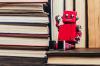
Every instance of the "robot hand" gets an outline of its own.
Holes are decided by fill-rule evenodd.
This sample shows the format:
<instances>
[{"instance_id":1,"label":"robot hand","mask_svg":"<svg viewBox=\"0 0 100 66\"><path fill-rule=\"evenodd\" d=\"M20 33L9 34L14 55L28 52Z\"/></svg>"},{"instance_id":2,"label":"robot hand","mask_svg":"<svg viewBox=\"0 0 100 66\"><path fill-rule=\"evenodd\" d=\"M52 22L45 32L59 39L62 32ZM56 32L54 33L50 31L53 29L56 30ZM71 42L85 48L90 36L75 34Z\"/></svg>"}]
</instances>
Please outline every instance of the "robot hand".
<instances>
[{"instance_id":1,"label":"robot hand","mask_svg":"<svg viewBox=\"0 0 100 66\"><path fill-rule=\"evenodd\" d=\"M76 38L75 39L77 44L80 40L80 38L82 34L81 29L82 29L80 25L77 25L77 26L76 30L77 34Z\"/></svg>"},{"instance_id":2,"label":"robot hand","mask_svg":"<svg viewBox=\"0 0 100 66\"><path fill-rule=\"evenodd\" d=\"M77 25L76 30L78 32L80 32L82 28L81 27L80 25Z\"/></svg>"},{"instance_id":3,"label":"robot hand","mask_svg":"<svg viewBox=\"0 0 100 66\"><path fill-rule=\"evenodd\" d=\"M56 26L59 27L61 25L63 25L62 18L62 17L58 15L58 16L55 17L56 21Z\"/></svg>"},{"instance_id":4,"label":"robot hand","mask_svg":"<svg viewBox=\"0 0 100 66\"><path fill-rule=\"evenodd\" d=\"M58 23L61 21L61 16L57 15L55 18Z\"/></svg>"}]
</instances>

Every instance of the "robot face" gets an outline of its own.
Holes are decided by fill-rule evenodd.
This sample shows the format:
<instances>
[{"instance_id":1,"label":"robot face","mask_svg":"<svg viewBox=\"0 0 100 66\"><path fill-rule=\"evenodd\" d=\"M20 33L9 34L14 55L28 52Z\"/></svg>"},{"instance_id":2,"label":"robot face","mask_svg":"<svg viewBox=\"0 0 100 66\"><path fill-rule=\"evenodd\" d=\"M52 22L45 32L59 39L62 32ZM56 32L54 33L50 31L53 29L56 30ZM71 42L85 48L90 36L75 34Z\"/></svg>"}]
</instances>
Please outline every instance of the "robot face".
<instances>
[{"instance_id":1,"label":"robot face","mask_svg":"<svg viewBox=\"0 0 100 66\"><path fill-rule=\"evenodd\" d=\"M76 17L77 13L74 11L64 11L63 17L62 18L63 22L76 22Z\"/></svg>"}]
</instances>

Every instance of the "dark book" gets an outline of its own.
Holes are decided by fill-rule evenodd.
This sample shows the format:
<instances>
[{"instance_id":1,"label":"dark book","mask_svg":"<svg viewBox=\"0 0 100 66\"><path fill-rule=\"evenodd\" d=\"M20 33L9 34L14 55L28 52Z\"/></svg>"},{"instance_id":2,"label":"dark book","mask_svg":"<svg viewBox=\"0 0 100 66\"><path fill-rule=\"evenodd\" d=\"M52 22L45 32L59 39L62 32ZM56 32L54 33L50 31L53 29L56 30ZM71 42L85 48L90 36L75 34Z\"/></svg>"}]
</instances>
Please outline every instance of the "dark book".
<instances>
[{"instance_id":1,"label":"dark book","mask_svg":"<svg viewBox=\"0 0 100 66\"><path fill-rule=\"evenodd\" d=\"M27 34L15 33L0 33L0 37L16 37L29 38L48 38L50 36L47 34Z\"/></svg>"},{"instance_id":2,"label":"dark book","mask_svg":"<svg viewBox=\"0 0 100 66\"><path fill-rule=\"evenodd\" d=\"M49 51L47 52L48 60L48 64L61 64L74 65L78 66L79 65L85 65L83 66L88 65L100 65L100 49L76 49L72 50L68 50L66 51L58 50L60 51L55 50L53 51Z\"/></svg>"}]
</instances>

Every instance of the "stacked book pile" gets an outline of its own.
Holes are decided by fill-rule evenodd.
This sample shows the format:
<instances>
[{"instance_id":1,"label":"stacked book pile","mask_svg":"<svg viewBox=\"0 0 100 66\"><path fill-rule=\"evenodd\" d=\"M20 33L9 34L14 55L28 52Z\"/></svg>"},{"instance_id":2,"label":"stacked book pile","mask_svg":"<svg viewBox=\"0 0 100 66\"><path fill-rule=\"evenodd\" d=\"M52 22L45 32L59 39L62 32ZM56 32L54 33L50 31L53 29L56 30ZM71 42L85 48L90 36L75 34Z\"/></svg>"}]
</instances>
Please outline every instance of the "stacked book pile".
<instances>
[{"instance_id":1,"label":"stacked book pile","mask_svg":"<svg viewBox=\"0 0 100 66\"><path fill-rule=\"evenodd\" d=\"M0 55L3 56L13 56L34 57L43 57L47 56L45 54L46 50L44 49L48 48L49 38L49 34L48 25L49 21L48 14L50 13L47 13L48 6L47 2L49 1L45 0L32 0L35 2L0 2L0 52L1 50ZM10 55L9 53L10 51ZM5 50L2 50L3 49ZM8 50L9 49L11 50Z\"/></svg>"}]
</instances>

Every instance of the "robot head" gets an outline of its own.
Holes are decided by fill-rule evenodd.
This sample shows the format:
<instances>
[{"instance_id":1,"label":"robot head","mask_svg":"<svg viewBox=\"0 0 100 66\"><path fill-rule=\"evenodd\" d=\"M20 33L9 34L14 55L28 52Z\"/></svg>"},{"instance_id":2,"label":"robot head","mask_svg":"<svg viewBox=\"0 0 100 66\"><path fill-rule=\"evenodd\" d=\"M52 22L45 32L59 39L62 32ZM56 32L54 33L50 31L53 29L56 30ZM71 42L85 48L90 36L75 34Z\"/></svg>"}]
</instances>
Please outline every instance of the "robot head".
<instances>
[{"instance_id":1,"label":"robot head","mask_svg":"<svg viewBox=\"0 0 100 66\"><path fill-rule=\"evenodd\" d=\"M76 18L77 12L75 11L64 11L62 18L63 22L68 23L69 22L73 23L76 22Z\"/></svg>"}]
</instances>

